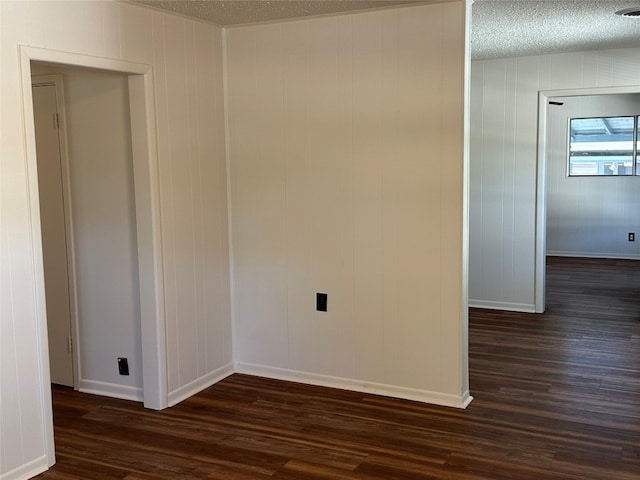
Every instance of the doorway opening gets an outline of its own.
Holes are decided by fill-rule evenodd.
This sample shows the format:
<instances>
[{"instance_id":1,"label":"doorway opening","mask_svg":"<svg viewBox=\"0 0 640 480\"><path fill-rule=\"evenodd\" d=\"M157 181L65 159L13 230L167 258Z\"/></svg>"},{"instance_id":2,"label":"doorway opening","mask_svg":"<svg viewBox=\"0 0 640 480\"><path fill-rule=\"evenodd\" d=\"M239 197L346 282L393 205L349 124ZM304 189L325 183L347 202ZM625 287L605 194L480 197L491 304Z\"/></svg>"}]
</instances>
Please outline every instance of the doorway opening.
<instances>
[{"instance_id":1,"label":"doorway opening","mask_svg":"<svg viewBox=\"0 0 640 480\"><path fill-rule=\"evenodd\" d=\"M558 132L550 132L551 127L558 124L558 119L554 117L558 108L564 108L564 100L582 97L586 99L596 96L606 99L609 95L628 95L640 93L640 86L629 86L625 87L613 87L591 88L545 91L540 91L539 96L537 178L535 278L535 311L542 314L545 310L546 266L548 217L549 187L549 170L552 166L549 152L552 147L557 148L552 137ZM613 178L601 178L597 180L608 181L617 180ZM627 241L626 233L622 239L623 243ZM562 132L568 124L568 122L562 126ZM558 221L554 216L551 221ZM630 258L622 255L620 258ZM573 252L578 255L581 252Z\"/></svg>"},{"instance_id":2,"label":"doorway opening","mask_svg":"<svg viewBox=\"0 0 640 480\"><path fill-rule=\"evenodd\" d=\"M113 72L32 62L33 95L47 316L50 376L52 383L74 387L80 391L142 402L142 372L139 294L137 266L137 242L127 76Z\"/></svg>"},{"instance_id":3,"label":"doorway opening","mask_svg":"<svg viewBox=\"0 0 640 480\"><path fill-rule=\"evenodd\" d=\"M133 189L135 201L135 222L137 257L136 268L138 278L142 369L142 395L145 407L156 409L166 408L168 403L166 366L163 276L160 245L160 221L153 82L151 66L147 65L23 46L20 50L21 62L21 78L25 125L25 140L29 175L30 221L34 249L36 288L37 329L39 356L39 380L44 405L50 405L44 412L48 466L55 464L48 349L44 270L42 259L41 217L39 205L38 177L32 89L32 63L44 63L76 68L85 68L117 73L126 76L129 93L128 106L130 118L131 147L133 168Z\"/></svg>"}]
</instances>

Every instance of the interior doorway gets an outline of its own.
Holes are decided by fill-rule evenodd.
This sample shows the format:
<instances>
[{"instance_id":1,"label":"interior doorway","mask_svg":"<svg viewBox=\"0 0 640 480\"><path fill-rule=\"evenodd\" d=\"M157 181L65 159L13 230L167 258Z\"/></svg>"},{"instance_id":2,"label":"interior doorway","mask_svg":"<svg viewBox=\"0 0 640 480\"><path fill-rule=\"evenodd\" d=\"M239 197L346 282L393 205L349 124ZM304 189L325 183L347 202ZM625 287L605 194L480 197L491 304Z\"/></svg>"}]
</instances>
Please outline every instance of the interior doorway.
<instances>
[{"instance_id":1,"label":"interior doorway","mask_svg":"<svg viewBox=\"0 0 640 480\"><path fill-rule=\"evenodd\" d=\"M34 62L32 66L34 112L39 185L50 369L53 383L70 386L84 392L138 401L143 399L139 284L137 268L137 245L128 82L127 75L115 72ZM71 356L76 361L72 370Z\"/></svg>"},{"instance_id":2,"label":"interior doorway","mask_svg":"<svg viewBox=\"0 0 640 480\"><path fill-rule=\"evenodd\" d=\"M125 75L129 91L128 103L131 125L131 143L133 159L133 177L138 258L136 263L140 296L140 322L142 353L143 400L145 407L156 409L166 408L168 404L165 335L163 275L161 248L158 167L156 140L154 94L152 72L150 65L50 50L22 45L19 49L20 61L20 76L23 110L27 169L29 173L28 182L30 227L34 252L35 303L37 315L36 330L38 348L41 353L38 358L39 388L42 393L43 407L43 430L47 432L45 438L47 465L55 464L55 453L47 339L46 308L44 277L44 268L42 260L41 223L37 177L38 170L33 110L32 77L31 62L38 62L115 72Z\"/></svg>"},{"instance_id":3,"label":"interior doorway","mask_svg":"<svg viewBox=\"0 0 640 480\"><path fill-rule=\"evenodd\" d=\"M535 265L535 311L540 314L545 311L547 236L548 182L549 158L551 113L550 109L557 108L563 97L578 97L582 96L636 94L640 93L640 86L628 86L624 87L604 87L543 91L539 92L538 115L537 168L536 217L536 242Z\"/></svg>"}]
</instances>

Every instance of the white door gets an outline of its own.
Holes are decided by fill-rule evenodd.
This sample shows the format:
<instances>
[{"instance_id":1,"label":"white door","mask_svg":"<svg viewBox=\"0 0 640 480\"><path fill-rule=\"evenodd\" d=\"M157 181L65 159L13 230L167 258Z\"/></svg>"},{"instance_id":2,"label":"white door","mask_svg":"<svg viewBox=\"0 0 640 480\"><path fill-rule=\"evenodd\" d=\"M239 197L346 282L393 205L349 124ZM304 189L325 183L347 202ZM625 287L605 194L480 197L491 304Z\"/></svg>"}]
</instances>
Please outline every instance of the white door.
<instances>
[{"instance_id":1,"label":"white door","mask_svg":"<svg viewBox=\"0 0 640 480\"><path fill-rule=\"evenodd\" d=\"M56 85L36 85L32 86L35 125L42 239L49 348L49 358L51 379L52 383L70 386L74 386L69 289L69 282L63 196L62 175L56 92Z\"/></svg>"}]
</instances>

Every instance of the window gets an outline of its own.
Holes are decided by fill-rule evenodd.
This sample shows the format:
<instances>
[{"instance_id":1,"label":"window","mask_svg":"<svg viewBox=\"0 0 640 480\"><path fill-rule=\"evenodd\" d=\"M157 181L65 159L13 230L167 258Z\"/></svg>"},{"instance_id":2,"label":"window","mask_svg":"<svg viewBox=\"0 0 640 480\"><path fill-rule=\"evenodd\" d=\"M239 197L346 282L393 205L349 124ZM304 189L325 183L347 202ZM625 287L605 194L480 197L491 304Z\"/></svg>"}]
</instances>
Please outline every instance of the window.
<instances>
[{"instance_id":1,"label":"window","mask_svg":"<svg viewBox=\"0 0 640 480\"><path fill-rule=\"evenodd\" d=\"M619 176L640 175L640 159L638 151L640 144L640 134L638 127L640 116L621 116L617 117L573 118L569 120L569 176Z\"/></svg>"}]
</instances>

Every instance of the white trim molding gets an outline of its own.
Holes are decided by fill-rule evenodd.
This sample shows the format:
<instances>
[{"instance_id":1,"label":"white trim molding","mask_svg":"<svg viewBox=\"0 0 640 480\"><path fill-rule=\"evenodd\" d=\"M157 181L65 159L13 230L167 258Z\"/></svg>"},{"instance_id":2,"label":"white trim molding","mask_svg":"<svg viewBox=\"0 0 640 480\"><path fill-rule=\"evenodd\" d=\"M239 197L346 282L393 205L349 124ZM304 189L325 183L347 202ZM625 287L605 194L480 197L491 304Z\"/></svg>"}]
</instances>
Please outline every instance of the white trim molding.
<instances>
[{"instance_id":1,"label":"white trim molding","mask_svg":"<svg viewBox=\"0 0 640 480\"><path fill-rule=\"evenodd\" d=\"M556 251L547 251L546 256L557 257L567 257L590 258L608 259L629 260L640 260L640 254L599 253L587 252L568 252L564 251L560 252Z\"/></svg>"},{"instance_id":2,"label":"white trim molding","mask_svg":"<svg viewBox=\"0 0 640 480\"><path fill-rule=\"evenodd\" d=\"M0 475L0 480L25 480L33 477L49 469L47 457L43 455L27 463L22 465L15 469Z\"/></svg>"},{"instance_id":3,"label":"white trim molding","mask_svg":"<svg viewBox=\"0 0 640 480\"><path fill-rule=\"evenodd\" d=\"M479 308L497 310L511 311L515 312L532 313L536 313L536 305L532 304L526 304L503 302L479 300L469 299L469 307L474 308Z\"/></svg>"},{"instance_id":4,"label":"white trim molding","mask_svg":"<svg viewBox=\"0 0 640 480\"><path fill-rule=\"evenodd\" d=\"M104 382L80 379L80 381L78 390L83 393L106 396L121 399L142 402L143 400L143 389L136 387L132 387Z\"/></svg>"},{"instance_id":5,"label":"white trim molding","mask_svg":"<svg viewBox=\"0 0 640 480\"><path fill-rule=\"evenodd\" d=\"M409 388L354 379L330 376L274 367L265 366L249 363L237 362L235 366L236 372L263 377L320 386L385 396L443 406L463 409L467 407L473 399L468 390L459 396L413 388Z\"/></svg>"},{"instance_id":6,"label":"white trim molding","mask_svg":"<svg viewBox=\"0 0 640 480\"><path fill-rule=\"evenodd\" d=\"M561 97L614 94L640 93L640 86L636 85L628 86L602 87L577 88L540 91L538 95L538 121L537 144L537 175L536 198L536 222L535 233L536 237L535 258L535 313L543 313L545 309L546 267L546 239L547 185L546 170L547 162L547 141L546 134L547 128L548 104L551 99Z\"/></svg>"},{"instance_id":7,"label":"white trim molding","mask_svg":"<svg viewBox=\"0 0 640 480\"><path fill-rule=\"evenodd\" d=\"M21 45L19 49L21 60L22 89L31 211L30 215L34 253L36 286L37 293L38 327L41 334L41 370L48 372L48 354L46 348L46 329L43 264L38 203L37 166L31 85L31 62L35 61L87 68L95 68L128 74L131 117L138 247L138 264L140 287L144 398L145 407L158 409L167 408L167 378L164 306L163 260L161 253L161 236L156 124L155 120L153 78L151 65ZM48 377L41 380L46 395L50 396ZM53 441L51 440L50 451L53 457ZM52 418L47 414L47 422ZM43 402L50 404L50 399Z\"/></svg>"},{"instance_id":8,"label":"white trim molding","mask_svg":"<svg viewBox=\"0 0 640 480\"><path fill-rule=\"evenodd\" d=\"M171 407L213 385L227 377L235 373L233 364L229 363L211 372L206 375L195 380L173 391L169 392L168 406Z\"/></svg>"},{"instance_id":9,"label":"white trim molding","mask_svg":"<svg viewBox=\"0 0 640 480\"><path fill-rule=\"evenodd\" d=\"M138 239L140 282L141 326L143 339L151 339L143 343L143 381L145 392L145 404L148 408L161 409L167 407L167 377L162 258L160 253L161 233L158 195L159 187L157 173L156 132L152 70L150 65L34 47L19 45L20 84L28 181L30 237L29 241L34 260L33 269L36 320L40 397L47 467L55 464L55 454L49 368L45 293L40 218L32 87L31 62L36 61L119 72L130 75L130 105L139 108L144 107L144 113L132 119L132 145L134 153L134 177L140 171L147 178L135 178L136 218L151 218L142 231L138 222Z\"/></svg>"}]
</instances>

